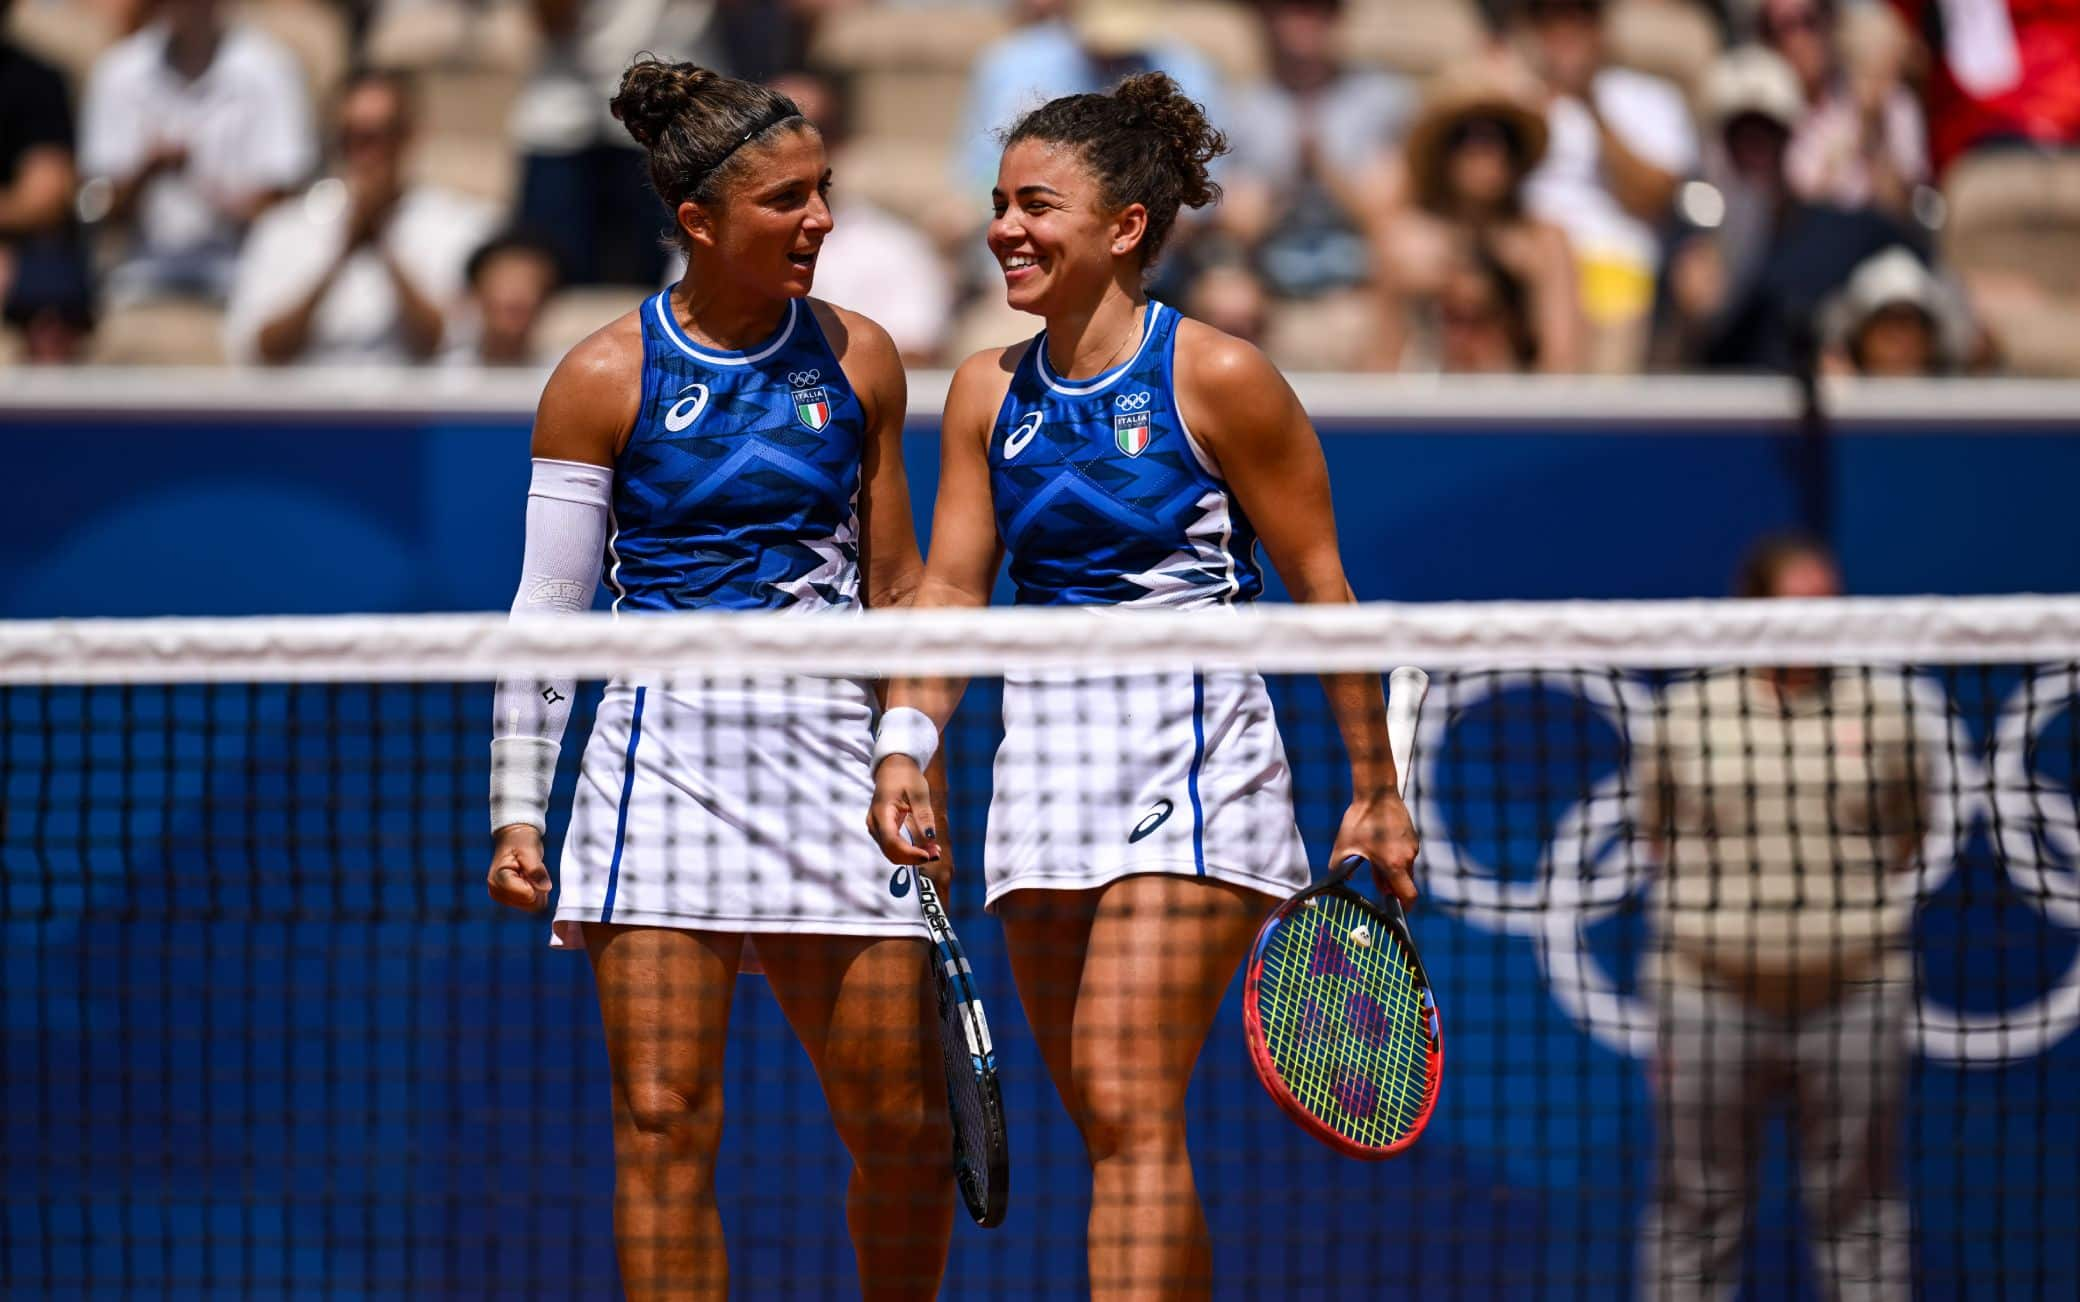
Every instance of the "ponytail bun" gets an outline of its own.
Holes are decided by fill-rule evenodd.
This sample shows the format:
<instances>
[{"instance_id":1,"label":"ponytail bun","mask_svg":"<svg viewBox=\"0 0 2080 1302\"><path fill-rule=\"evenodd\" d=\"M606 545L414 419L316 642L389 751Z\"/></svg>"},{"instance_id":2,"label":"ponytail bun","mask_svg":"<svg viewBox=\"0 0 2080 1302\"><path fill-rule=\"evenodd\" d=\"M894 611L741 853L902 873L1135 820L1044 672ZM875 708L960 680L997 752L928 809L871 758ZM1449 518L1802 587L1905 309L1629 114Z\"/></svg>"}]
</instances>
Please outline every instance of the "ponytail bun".
<instances>
[{"instance_id":1,"label":"ponytail bun","mask_svg":"<svg viewBox=\"0 0 2080 1302\"><path fill-rule=\"evenodd\" d=\"M610 107L613 114L644 149L656 149L668 130L695 113L704 89L724 79L712 71L690 63L667 63L645 54L626 70Z\"/></svg>"},{"instance_id":2,"label":"ponytail bun","mask_svg":"<svg viewBox=\"0 0 2080 1302\"><path fill-rule=\"evenodd\" d=\"M1132 75L1119 83L1112 95L1155 136L1180 180L1179 202L1185 208L1198 209L1219 200L1221 188L1208 177L1211 160L1228 151L1227 138L1210 123L1202 106L1185 95L1172 77L1159 70Z\"/></svg>"},{"instance_id":3,"label":"ponytail bun","mask_svg":"<svg viewBox=\"0 0 2080 1302\"><path fill-rule=\"evenodd\" d=\"M629 66L609 107L647 154L651 179L658 194L672 210L687 200L703 203L715 202L751 145L772 130L809 127L792 101L770 89L686 62L668 63L645 53Z\"/></svg>"}]
</instances>

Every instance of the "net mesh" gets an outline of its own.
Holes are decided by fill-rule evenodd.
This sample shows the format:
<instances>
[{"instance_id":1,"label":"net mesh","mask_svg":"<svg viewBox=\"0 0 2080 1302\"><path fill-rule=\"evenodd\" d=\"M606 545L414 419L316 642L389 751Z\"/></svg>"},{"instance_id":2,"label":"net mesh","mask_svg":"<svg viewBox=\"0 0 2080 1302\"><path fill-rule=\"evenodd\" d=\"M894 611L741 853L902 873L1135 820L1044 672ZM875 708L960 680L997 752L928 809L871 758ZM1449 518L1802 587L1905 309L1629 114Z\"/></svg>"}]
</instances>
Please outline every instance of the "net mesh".
<instances>
[{"instance_id":1,"label":"net mesh","mask_svg":"<svg viewBox=\"0 0 2080 1302\"><path fill-rule=\"evenodd\" d=\"M865 616L834 639L825 620L707 617L644 620L342 619L18 625L0 629L0 975L4 1035L0 1294L23 1297L594 1297L615 1291L616 1139L721 1126L712 1182L737 1294L847 1295L858 1279L845 1202L862 1107L827 1043L804 1049L815 962L782 936L756 946L770 979L735 979L726 1032L689 1027L722 1110L670 1109L611 1067L591 965L547 948L548 922L488 902L485 794L492 676L565 670L585 676L549 816L551 868L569 847L573 796L618 805L629 730L622 717L601 771L580 775L587 737L617 708L612 675L694 701L640 747L749 728L758 710L695 708L746 673L975 674L944 744L955 877L947 902L989 1012L1010 1126L1013 1202L1001 1228L954 1227L944 1297L1064 1298L1088 1295L1087 1239L1116 1244L1142 1186L1092 1178L1142 1127L1182 1122L1211 1238L1213 1292L1232 1297L1694 1297L1741 1278L1752 1296L1966 1297L2080 1296L2080 708L2080 601L2030 600L1447 608L1035 620L1034 612ZM983 910L991 798L1038 796L1121 818L1120 842L1157 811L1109 785L1107 760L1162 732L1117 696L1026 691L1028 672L1198 683L1197 709L1257 669L1277 723L1300 841L1319 870L1348 800L1348 765L1315 670L1383 672L1402 662L1432 670L1409 802L1424 840L1412 926L1452 1044L1440 1102L1423 1139L1391 1163L1358 1164L1320 1147L1266 1098L1250 1068L1233 971L1161 938L1250 895L1185 882L1133 957L1152 978L1224 988L1181 1104L1142 1082L1122 1100L1085 1092L1079 1131L1050 1076L1111 1081L1193 1027L1183 1012L1076 1038L1066 953L1124 961L1110 923ZM1222 863L1234 736L1203 722L1163 829ZM815 738L781 754L744 817L865 820L850 787L808 764ZM659 815L623 863L622 896L720 836ZM1006 720L1040 703L1072 714L1041 718L1015 782L996 759ZM898 1242L905 1209L871 1197L853 1210L870 1238ZM780 852L736 866L799 903ZM945 1134L914 1134L952 1199ZM1278 829L1257 818L1234 842L1277 855ZM924 1042L918 1077L944 1100L940 1055ZM936 1010L918 991L866 991L886 1004ZM858 698L819 689L817 727ZM856 872L885 894L889 865L862 855Z\"/></svg>"}]
</instances>

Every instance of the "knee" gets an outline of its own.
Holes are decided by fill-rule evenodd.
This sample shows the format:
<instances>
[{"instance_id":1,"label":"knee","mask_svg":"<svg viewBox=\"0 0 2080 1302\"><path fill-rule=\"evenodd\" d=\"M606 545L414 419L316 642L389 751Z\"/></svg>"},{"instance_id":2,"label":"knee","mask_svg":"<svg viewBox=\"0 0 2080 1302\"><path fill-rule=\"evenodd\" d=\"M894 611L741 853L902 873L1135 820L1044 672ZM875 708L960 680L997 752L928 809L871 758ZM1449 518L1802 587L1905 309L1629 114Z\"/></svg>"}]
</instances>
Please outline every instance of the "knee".
<instances>
[{"instance_id":1,"label":"knee","mask_svg":"<svg viewBox=\"0 0 2080 1302\"><path fill-rule=\"evenodd\" d=\"M1124 1100L1095 1099L1088 1101L1077 1121L1092 1166L1114 1160L1148 1161L1181 1158L1186 1152L1185 1118L1182 1108L1135 1106Z\"/></svg>"},{"instance_id":2,"label":"knee","mask_svg":"<svg viewBox=\"0 0 2080 1302\"><path fill-rule=\"evenodd\" d=\"M721 1086L685 1088L671 1083L652 1081L624 1085L619 1092L616 1129L624 1147L667 1158L712 1162L721 1140L723 1104Z\"/></svg>"},{"instance_id":3,"label":"knee","mask_svg":"<svg viewBox=\"0 0 2080 1302\"><path fill-rule=\"evenodd\" d=\"M843 1143L859 1167L870 1168L923 1164L943 1166L952 1147L951 1124L943 1091L930 1096L923 1088L862 1092L858 1098L833 1099L833 1119Z\"/></svg>"}]
</instances>

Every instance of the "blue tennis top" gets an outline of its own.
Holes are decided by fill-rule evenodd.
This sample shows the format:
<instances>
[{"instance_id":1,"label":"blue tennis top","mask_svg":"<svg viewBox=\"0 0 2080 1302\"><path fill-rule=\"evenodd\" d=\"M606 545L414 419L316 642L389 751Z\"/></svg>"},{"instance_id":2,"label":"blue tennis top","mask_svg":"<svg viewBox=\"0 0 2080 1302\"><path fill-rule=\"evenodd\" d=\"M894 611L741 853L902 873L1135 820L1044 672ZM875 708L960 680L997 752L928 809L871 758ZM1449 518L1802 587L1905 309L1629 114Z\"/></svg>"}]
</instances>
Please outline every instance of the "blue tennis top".
<instances>
[{"instance_id":1,"label":"blue tennis top","mask_svg":"<svg viewBox=\"0 0 2080 1302\"><path fill-rule=\"evenodd\" d=\"M1186 427L1174 395L1173 364L1178 315L1172 308L1149 301L1138 347L1126 362L1092 379L1069 381L1054 374L1046 358L1046 334L1037 335L1019 363L990 437L988 456L998 532L1007 549L1018 604L1093 604L1192 607L1254 601L1264 585L1252 525Z\"/></svg>"},{"instance_id":2,"label":"blue tennis top","mask_svg":"<svg viewBox=\"0 0 2080 1302\"><path fill-rule=\"evenodd\" d=\"M604 563L615 610L753 609L850 610L859 606L858 492L865 417L807 301L794 298L773 337L751 349L727 353L693 343L675 319L667 289L641 307L644 354L641 406L629 439L615 466L612 530Z\"/></svg>"}]
</instances>

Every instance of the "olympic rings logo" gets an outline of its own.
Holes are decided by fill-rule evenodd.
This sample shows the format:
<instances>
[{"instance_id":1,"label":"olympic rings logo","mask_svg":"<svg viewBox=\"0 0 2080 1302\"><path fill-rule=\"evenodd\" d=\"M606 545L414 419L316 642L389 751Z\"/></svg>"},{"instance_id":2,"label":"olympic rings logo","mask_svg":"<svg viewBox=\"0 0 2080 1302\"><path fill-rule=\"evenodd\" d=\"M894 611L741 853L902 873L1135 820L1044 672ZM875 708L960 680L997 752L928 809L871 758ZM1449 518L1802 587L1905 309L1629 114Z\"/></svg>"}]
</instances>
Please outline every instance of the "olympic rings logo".
<instances>
[{"instance_id":1,"label":"olympic rings logo","mask_svg":"<svg viewBox=\"0 0 2080 1302\"><path fill-rule=\"evenodd\" d=\"M1122 411L1138 411L1147 407L1153 399L1147 391L1133 394L1122 394L1115 397L1115 407Z\"/></svg>"},{"instance_id":2,"label":"olympic rings logo","mask_svg":"<svg viewBox=\"0 0 2080 1302\"><path fill-rule=\"evenodd\" d=\"M1529 939L1550 995L1579 1027L1612 1051L1644 1059L1655 1051L1655 1019L1649 1001L1622 989L1587 945L1588 928L1620 911L1650 886L1655 871L1634 828L1622 770L1605 777L1558 817L1532 877L1509 877L1449 841L1447 812L1430 793L1440 789L1439 763L1454 718L1491 697L1514 691L1573 691L1590 712L1635 750L1650 741L1656 701L1651 687L1631 679L1585 676L1568 683L1522 673L1441 678L1419 723L1413 815L1425 835L1422 861L1426 896L1472 925ZM2014 892L2038 909L2046 924L2080 933L2080 793L2030 772L2029 757L2050 724L2080 708L2080 674L2062 667L2026 675L2002 704L1987 744L1975 743L1938 683L1919 675L1908 680L1918 753L1927 760L1930 807L1914 897L1925 900L1945 885L1974 830L1984 826ZM1925 996L1908 1034L1922 1056L1970 1068L1988 1068L2043 1054L2080 1027L2080 950L2050 987L2017 1005L1984 1012L1950 1008Z\"/></svg>"},{"instance_id":3,"label":"olympic rings logo","mask_svg":"<svg viewBox=\"0 0 2080 1302\"><path fill-rule=\"evenodd\" d=\"M815 369L790 372L787 377L787 381L790 386L798 388L816 384L820 378L820 369Z\"/></svg>"}]
</instances>

